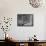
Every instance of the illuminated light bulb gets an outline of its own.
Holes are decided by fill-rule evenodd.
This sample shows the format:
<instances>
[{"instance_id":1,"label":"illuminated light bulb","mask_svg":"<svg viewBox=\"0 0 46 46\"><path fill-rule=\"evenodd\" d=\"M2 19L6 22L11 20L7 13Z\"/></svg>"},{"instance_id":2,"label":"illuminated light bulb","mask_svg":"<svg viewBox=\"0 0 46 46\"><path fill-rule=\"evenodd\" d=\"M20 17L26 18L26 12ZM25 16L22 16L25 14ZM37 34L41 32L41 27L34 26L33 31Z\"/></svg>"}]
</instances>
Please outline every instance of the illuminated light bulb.
<instances>
[{"instance_id":1,"label":"illuminated light bulb","mask_svg":"<svg viewBox=\"0 0 46 46\"><path fill-rule=\"evenodd\" d=\"M8 38L8 34L6 34L7 39Z\"/></svg>"}]
</instances>

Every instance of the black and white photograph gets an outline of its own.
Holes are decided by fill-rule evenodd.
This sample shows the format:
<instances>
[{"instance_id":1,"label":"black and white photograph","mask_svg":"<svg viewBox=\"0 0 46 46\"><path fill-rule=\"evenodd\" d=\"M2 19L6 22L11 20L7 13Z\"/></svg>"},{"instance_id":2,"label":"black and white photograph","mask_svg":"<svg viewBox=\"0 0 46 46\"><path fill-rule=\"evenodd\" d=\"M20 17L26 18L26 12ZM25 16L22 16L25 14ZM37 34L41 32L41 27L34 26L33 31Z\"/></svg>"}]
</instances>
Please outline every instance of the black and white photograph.
<instances>
[{"instance_id":1,"label":"black and white photograph","mask_svg":"<svg viewBox=\"0 0 46 46\"><path fill-rule=\"evenodd\" d=\"M18 14L17 17L17 26L33 26L33 14Z\"/></svg>"}]
</instances>

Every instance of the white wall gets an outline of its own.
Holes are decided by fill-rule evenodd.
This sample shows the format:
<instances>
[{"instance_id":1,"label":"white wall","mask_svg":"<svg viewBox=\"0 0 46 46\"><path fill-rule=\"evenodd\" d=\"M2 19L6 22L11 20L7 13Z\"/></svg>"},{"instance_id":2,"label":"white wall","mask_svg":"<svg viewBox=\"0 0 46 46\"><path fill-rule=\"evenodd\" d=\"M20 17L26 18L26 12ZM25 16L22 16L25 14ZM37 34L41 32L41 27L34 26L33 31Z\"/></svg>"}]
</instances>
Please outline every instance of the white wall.
<instances>
[{"instance_id":1,"label":"white wall","mask_svg":"<svg viewBox=\"0 0 46 46\"><path fill-rule=\"evenodd\" d=\"M29 37L32 37L35 34L37 35L37 37L39 40L44 40L45 39L45 35L46 33L45 33L45 28L44 28L45 27L45 21L44 20L45 20L45 16L44 15L46 15L46 8L43 7L40 7L40 8L33 8L33 7L31 7L31 5L30 5L28 0L0 0L0 15L1 17L6 16L7 17L8 16L8 17L13 17L13 22L12 22L12 26L9 32L11 35L13 35L13 37L16 37L17 40L27 40ZM34 14L34 26L33 27L19 27L17 26L17 14L24 14L24 13L26 14L27 13L27 14ZM2 36L0 36L0 39L2 39ZM1 33L0 34L3 35ZM1 31L2 32L2 31ZM44 33L45 33L45 34Z\"/></svg>"}]
</instances>

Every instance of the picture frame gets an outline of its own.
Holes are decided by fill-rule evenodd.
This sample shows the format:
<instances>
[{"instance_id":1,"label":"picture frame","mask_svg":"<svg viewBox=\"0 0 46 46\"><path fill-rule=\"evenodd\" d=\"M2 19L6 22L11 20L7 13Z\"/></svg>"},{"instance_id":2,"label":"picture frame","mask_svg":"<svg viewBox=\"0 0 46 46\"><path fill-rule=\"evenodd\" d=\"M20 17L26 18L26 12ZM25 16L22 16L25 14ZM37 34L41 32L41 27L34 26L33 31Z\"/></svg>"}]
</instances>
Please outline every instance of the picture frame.
<instances>
[{"instance_id":1,"label":"picture frame","mask_svg":"<svg viewBox=\"0 0 46 46\"><path fill-rule=\"evenodd\" d=\"M17 26L33 26L33 14L17 14Z\"/></svg>"}]
</instances>

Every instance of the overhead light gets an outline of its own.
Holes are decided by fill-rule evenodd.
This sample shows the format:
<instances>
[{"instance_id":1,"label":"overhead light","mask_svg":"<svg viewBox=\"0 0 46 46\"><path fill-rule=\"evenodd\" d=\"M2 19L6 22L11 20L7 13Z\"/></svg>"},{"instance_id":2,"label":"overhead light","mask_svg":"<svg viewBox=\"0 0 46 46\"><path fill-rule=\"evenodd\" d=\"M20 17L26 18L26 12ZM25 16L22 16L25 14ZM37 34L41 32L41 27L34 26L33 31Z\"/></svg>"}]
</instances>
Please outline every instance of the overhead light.
<instances>
[{"instance_id":1,"label":"overhead light","mask_svg":"<svg viewBox=\"0 0 46 46\"><path fill-rule=\"evenodd\" d=\"M42 4L46 2L43 2L43 0L29 0L29 2L32 7L37 8L40 7ZM45 0L44 1L45 1Z\"/></svg>"}]
</instances>

